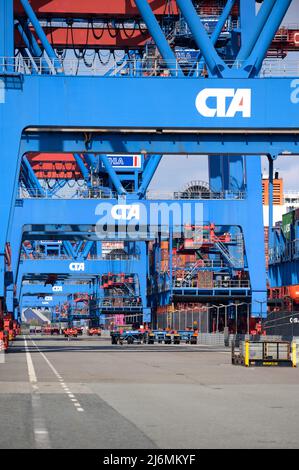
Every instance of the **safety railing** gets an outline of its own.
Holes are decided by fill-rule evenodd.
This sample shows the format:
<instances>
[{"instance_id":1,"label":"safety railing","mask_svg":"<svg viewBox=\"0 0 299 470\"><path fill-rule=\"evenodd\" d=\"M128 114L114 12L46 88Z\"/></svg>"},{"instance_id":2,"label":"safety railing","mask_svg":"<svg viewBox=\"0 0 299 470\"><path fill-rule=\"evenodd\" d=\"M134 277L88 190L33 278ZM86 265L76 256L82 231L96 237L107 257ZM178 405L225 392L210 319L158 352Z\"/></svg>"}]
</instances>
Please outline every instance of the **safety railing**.
<instances>
[{"instance_id":1,"label":"safety railing","mask_svg":"<svg viewBox=\"0 0 299 470\"><path fill-rule=\"evenodd\" d=\"M86 189L63 188L54 194L50 189L44 189L42 193L38 188L27 188L19 187L17 195L17 199L117 199L118 195L117 192L108 190ZM179 191L181 192L164 191L148 190L146 193L146 199L153 200L191 200L195 199L202 200L244 200L246 197L246 192L242 191L223 191L219 192L207 191L191 192ZM128 192L128 194L132 194L132 192Z\"/></svg>"},{"instance_id":2,"label":"safety railing","mask_svg":"<svg viewBox=\"0 0 299 470\"><path fill-rule=\"evenodd\" d=\"M206 306L199 308L181 308L160 313L157 314L157 326L159 329L184 330L198 329L198 342L208 344L225 344L225 338L224 329L227 325L229 335L228 340L229 344L236 336L232 334L236 332L234 321L236 320L231 317L232 313L236 317L236 313L238 318L238 332L237 336L240 338L244 336L246 332L248 333L250 329L250 308L251 304L246 302L235 303ZM230 308L230 314L227 312Z\"/></svg>"},{"instance_id":3,"label":"safety railing","mask_svg":"<svg viewBox=\"0 0 299 470\"><path fill-rule=\"evenodd\" d=\"M219 192L207 191L189 192L187 191L173 192L169 191L161 192L162 191L149 190L146 194L146 198L152 200L177 200L186 199L191 200L195 199L206 200L220 200L224 199L235 200L243 200L246 196L246 192L240 191L223 191Z\"/></svg>"},{"instance_id":4,"label":"safety railing","mask_svg":"<svg viewBox=\"0 0 299 470\"><path fill-rule=\"evenodd\" d=\"M72 59L50 59L45 56L34 58L25 58L20 55L12 58L0 57L0 74L44 75L71 76L97 76L152 77L181 77L182 69L185 73L185 78L207 78L207 72L202 61L192 62L194 61L187 62L186 59L179 59L172 61L167 61L167 66L163 59L159 58L138 59L128 60L125 59L121 60L112 59L107 65L102 63L99 59L95 59L89 66L85 65L84 61L76 58ZM260 73L260 77L299 76L299 62L294 60L269 59L264 60ZM227 60L226 63L228 67L234 70L242 69L246 62ZM192 74L189 74L192 67Z\"/></svg>"},{"instance_id":5,"label":"safety railing","mask_svg":"<svg viewBox=\"0 0 299 470\"><path fill-rule=\"evenodd\" d=\"M265 60L262 66L260 74L260 78L279 77L290 77L295 76L293 77L299 76L299 65L298 61L290 60L283 61L279 60Z\"/></svg>"},{"instance_id":6,"label":"safety railing","mask_svg":"<svg viewBox=\"0 0 299 470\"><path fill-rule=\"evenodd\" d=\"M249 289L250 287L250 280L214 280L210 282L202 280L198 281L195 277L195 279L174 279L173 284L173 288L180 288L215 289L228 289L232 288Z\"/></svg>"},{"instance_id":7,"label":"safety railing","mask_svg":"<svg viewBox=\"0 0 299 470\"><path fill-rule=\"evenodd\" d=\"M220 260L201 259L196 261L197 268L202 268L200 267L209 268L222 268L226 265ZM181 266L180 265L181 260L174 257L173 256L173 261L174 269L177 270L183 270L187 267L192 267L193 263L189 266L185 263Z\"/></svg>"},{"instance_id":8,"label":"safety railing","mask_svg":"<svg viewBox=\"0 0 299 470\"><path fill-rule=\"evenodd\" d=\"M84 259L79 257L73 258L72 256L64 254L59 254L51 255L43 253L33 253L31 254L21 253L20 259L23 260L50 260L48 261L55 260L71 260L75 259L82 262L89 261L140 261L140 255L113 254L110 253L102 255L89 255Z\"/></svg>"},{"instance_id":9,"label":"safety railing","mask_svg":"<svg viewBox=\"0 0 299 470\"><path fill-rule=\"evenodd\" d=\"M101 313L100 320L103 329L112 330L118 327L129 327L133 324L143 323L143 313L132 313L114 314L109 313L109 314Z\"/></svg>"},{"instance_id":10,"label":"safety railing","mask_svg":"<svg viewBox=\"0 0 299 470\"><path fill-rule=\"evenodd\" d=\"M142 302L136 300L136 302L128 300L121 300L117 298L112 298L108 299L104 299L100 301L99 300L98 307L101 308L109 307L114 308L138 308L142 307Z\"/></svg>"},{"instance_id":11,"label":"safety railing","mask_svg":"<svg viewBox=\"0 0 299 470\"><path fill-rule=\"evenodd\" d=\"M76 196L77 198L90 199L113 199L118 197L118 196L117 192L109 190L105 191L105 190L98 189L100 190L94 189L85 189L83 190L81 189L76 191Z\"/></svg>"},{"instance_id":12,"label":"safety railing","mask_svg":"<svg viewBox=\"0 0 299 470\"><path fill-rule=\"evenodd\" d=\"M113 199L117 198L117 193L114 191L108 191L92 189L80 189L68 188L64 187L60 189L55 193L50 189L43 189L43 192L36 188L27 188L19 187L18 189L17 198L20 199Z\"/></svg>"}]
</instances>

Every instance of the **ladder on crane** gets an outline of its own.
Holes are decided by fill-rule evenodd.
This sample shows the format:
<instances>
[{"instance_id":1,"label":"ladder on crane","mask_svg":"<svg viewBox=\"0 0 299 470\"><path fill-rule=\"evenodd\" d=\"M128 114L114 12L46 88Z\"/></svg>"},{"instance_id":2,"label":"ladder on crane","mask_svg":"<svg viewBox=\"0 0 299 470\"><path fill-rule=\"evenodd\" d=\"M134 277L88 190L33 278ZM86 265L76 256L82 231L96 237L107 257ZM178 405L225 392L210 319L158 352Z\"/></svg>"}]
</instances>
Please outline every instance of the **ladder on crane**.
<instances>
[{"instance_id":1,"label":"ladder on crane","mask_svg":"<svg viewBox=\"0 0 299 470\"><path fill-rule=\"evenodd\" d=\"M232 256L227 246L217 237L215 239L215 245L218 249L222 255L230 265L231 266L235 268L243 268L244 266L244 261L243 252L244 248L243 243L243 239L242 235L237 235L236 239L237 255L238 256Z\"/></svg>"}]
</instances>

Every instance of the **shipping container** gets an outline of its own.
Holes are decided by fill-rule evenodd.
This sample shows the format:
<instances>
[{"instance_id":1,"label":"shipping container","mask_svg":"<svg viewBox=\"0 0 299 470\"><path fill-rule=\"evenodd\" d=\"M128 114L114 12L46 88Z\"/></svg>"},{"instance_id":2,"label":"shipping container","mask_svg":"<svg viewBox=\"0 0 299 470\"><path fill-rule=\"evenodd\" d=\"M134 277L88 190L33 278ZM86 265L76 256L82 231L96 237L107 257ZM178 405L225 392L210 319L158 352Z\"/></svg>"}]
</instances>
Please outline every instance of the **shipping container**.
<instances>
[{"instance_id":1,"label":"shipping container","mask_svg":"<svg viewBox=\"0 0 299 470\"><path fill-rule=\"evenodd\" d=\"M289 293L290 298L295 302L293 303L299 304L299 285L293 285L288 287Z\"/></svg>"},{"instance_id":2,"label":"shipping container","mask_svg":"<svg viewBox=\"0 0 299 470\"><path fill-rule=\"evenodd\" d=\"M213 272L209 271L199 271L197 277L197 286L200 288L212 288L213 286Z\"/></svg>"},{"instance_id":3,"label":"shipping container","mask_svg":"<svg viewBox=\"0 0 299 470\"><path fill-rule=\"evenodd\" d=\"M282 230L287 241L292 241L294 238L294 219L295 211L292 211L282 215Z\"/></svg>"}]
</instances>

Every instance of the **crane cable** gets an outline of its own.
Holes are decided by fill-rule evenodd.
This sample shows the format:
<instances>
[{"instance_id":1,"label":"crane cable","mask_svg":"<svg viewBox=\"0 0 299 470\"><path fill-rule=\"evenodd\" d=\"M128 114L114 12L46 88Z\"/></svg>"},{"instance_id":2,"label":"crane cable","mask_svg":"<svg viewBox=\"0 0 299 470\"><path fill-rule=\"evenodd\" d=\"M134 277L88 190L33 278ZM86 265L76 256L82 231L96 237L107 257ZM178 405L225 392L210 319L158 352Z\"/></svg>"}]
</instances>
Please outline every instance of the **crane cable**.
<instances>
[{"instance_id":1,"label":"crane cable","mask_svg":"<svg viewBox=\"0 0 299 470\"><path fill-rule=\"evenodd\" d=\"M127 33L127 28L125 28L124 21L122 23L122 29L126 38L131 39L134 35L137 28L137 24L135 20L134 21L134 25L132 29L131 27L131 32L129 33Z\"/></svg>"},{"instance_id":2,"label":"crane cable","mask_svg":"<svg viewBox=\"0 0 299 470\"><path fill-rule=\"evenodd\" d=\"M94 21L92 19L91 26L92 32L94 37L96 40L100 40L102 37L104 33L105 28L104 27L100 28L98 28L101 32L99 36L96 34L94 25Z\"/></svg>"},{"instance_id":3,"label":"crane cable","mask_svg":"<svg viewBox=\"0 0 299 470\"><path fill-rule=\"evenodd\" d=\"M107 22L107 28L109 33L112 38L116 38L118 35L120 31L120 30L117 26L116 28L115 21L114 23L113 21L114 25L112 29L109 24L109 22ZM111 32L112 30L113 29L117 32L113 33Z\"/></svg>"},{"instance_id":4,"label":"crane cable","mask_svg":"<svg viewBox=\"0 0 299 470\"><path fill-rule=\"evenodd\" d=\"M107 66L110 60L111 56L111 50L109 50L107 55L108 59L109 60L105 61L102 59L100 49L98 49L97 52L98 57L100 61L103 66Z\"/></svg>"}]
</instances>

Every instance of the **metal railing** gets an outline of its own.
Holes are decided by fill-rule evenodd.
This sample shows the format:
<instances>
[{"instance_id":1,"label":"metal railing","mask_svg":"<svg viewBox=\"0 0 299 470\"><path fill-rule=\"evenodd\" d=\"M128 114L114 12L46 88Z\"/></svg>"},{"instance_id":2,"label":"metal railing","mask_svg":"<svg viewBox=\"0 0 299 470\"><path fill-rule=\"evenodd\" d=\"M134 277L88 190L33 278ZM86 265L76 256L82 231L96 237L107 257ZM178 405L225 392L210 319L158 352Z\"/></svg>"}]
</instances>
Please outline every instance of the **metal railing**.
<instances>
[{"instance_id":1,"label":"metal railing","mask_svg":"<svg viewBox=\"0 0 299 470\"><path fill-rule=\"evenodd\" d=\"M279 77L286 77L299 76L299 61L289 60L284 61L280 60L268 60L266 59L263 64L261 70L260 74L260 78Z\"/></svg>"},{"instance_id":2,"label":"metal railing","mask_svg":"<svg viewBox=\"0 0 299 470\"><path fill-rule=\"evenodd\" d=\"M158 199L165 200L163 199L173 200L177 200L186 199L190 200L194 199L211 200L233 199L242 200L246 198L246 192L242 191L222 191L218 192L208 191L190 192L184 191L177 192L149 190L146 194L147 199L153 200Z\"/></svg>"},{"instance_id":3,"label":"metal railing","mask_svg":"<svg viewBox=\"0 0 299 470\"><path fill-rule=\"evenodd\" d=\"M86 188L82 189L65 188L61 188L58 192L54 193L49 189L44 189L42 194L37 188L28 188L18 187L17 199L100 199L117 199L118 195L117 192L109 190L109 191L94 189L90 189ZM191 200L195 199L210 200L219 200L223 199L234 200L243 200L246 196L246 192L240 191L223 191L219 192L205 191L189 193L184 191L178 192L166 191L148 190L146 193L146 199L151 200L177 200L186 199ZM128 194L132 194L132 192L128 192Z\"/></svg>"},{"instance_id":4,"label":"metal railing","mask_svg":"<svg viewBox=\"0 0 299 470\"><path fill-rule=\"evenodd\" d=\"M54 193L49 189L44 189L42 195L39 189L33 188L28 188L19 187L18 189L17 198L22 199L81 199L114 199L118 197L117 193L114 191L107 191L92 189L79 189L67 188L63 187L58 191Z\"/></svg>"},{"instance_id":5,"label":"metal railing","mask_svg":"<svg viewBox=\"0 0 299 470\"><path fill-rule=\"evenodd\" d=\"M122 300L117 297L114 298L104 299L99 302L98 305L99 308L105 308L109 307L118 309L133 308L141 308L142 306L142 302L140 301Z\"/></svg>"},{"instance_id":6,"label":"metal railing","mask_svg":"<svg viewBox=\"0 0 299 470\"><path fill-rule=\"evenodd\" d=\"M125 314L117 314L113 315L101 314L100 318L101 324L103 328L109 330L114 330L116 326L117 327L124 327L129 326L135 323L139 323L142 324L143 322L143 313L127 313Z\"/></svg>"},{"instance_id":7,"label":"metal railing","mask_svg":"<svg viewBox=\"0 0 299 470\"><path fill-rule=\"evenodd\" d=\"M224 332L226 327L228 327L228 332L240 335L250 332L250 303L243 302L237 303L222 304L190 308L180 308L157 314L157 324L158 328L169 328L175 330L198 329L200 335L209 335L210 339L214 342L216 337L221 336L224 343ZM228 314L228 308L233 308L233 319ZM230 338L235 337L230 333ZM200 338L197 339L201 342Z\"/></svg>"},{"instance_id":8,"label":"metal railing","mask_svg":"<svg viewBox=\"0 0 299 470\"><path fill-rule=\"evenodd\" d=\"M51 261L56 260L75 260L84 262L87 261L140 261L140 255L130 255L113 253L113 254L108 253L103 255L89 255L84 259L79 257L73 258L72 256L64 254L59 254L51 255L43 253L36 253L29 255L23 252L20 257L21 260L47 260Z\"/></svg>"},{"instance_id":9,"label":"metal railing","mask_svg":"<svg viewBox=\"0 0 299 470\"><path fill-rule=\"evenodd\" d=\"M201 281L203 282L198 282L196 278L192 279L187 279L185 278L181 280L179 279L174 279L173 284L173 288L183 288L206 289L231 289L229 288L250 289L250 280L214 280L211 282L207 281L207 282Z\"/></svg>"},{"instance_id":10,"label":"metal railing","mask_svg":"<svg viewBox=\"0 0 299 470\"><path fill-rule=\"evenodd\" d=\"M219 260L201 259L196 261L197 268L202 268L200 267L209 268L221 268L225 266L226 266L223 261ZM190 263L188 267L188 265L189 264L185 263L181 265L179 264L180 260L173 257L173 268L174 270L183 271L187 268L189 267L191 268L194 263Z\"/></svg>"},{"instance_id":11,"label":"metal railing","mask_svg":"<svg viewBox=\"0 0 299 470\"><path fill-rule=\"evenodd\" d=\"M90 66L86 67L81 59L50 59L45 56L34 58L25 58L20 55L16 57L0 57L0 74L46 75L87 76L116 76L139 77L179 77L182 69L187 71L192 67L194 72L191 78L206 77L206 71L201 61L189 64L181 59L174 60L173 63L169 62L167 67L164 60L160 58L147 59L141 60L124 60L121 64L119 60L112 59L109 65L103 65L99 60L95 60ZM297 60L266 59L261 67L260 77L299 76L299 64ZM245 62L229 60L226 63L228 67L237 70L242 68Z\"/></svg>"}]
</instances>

